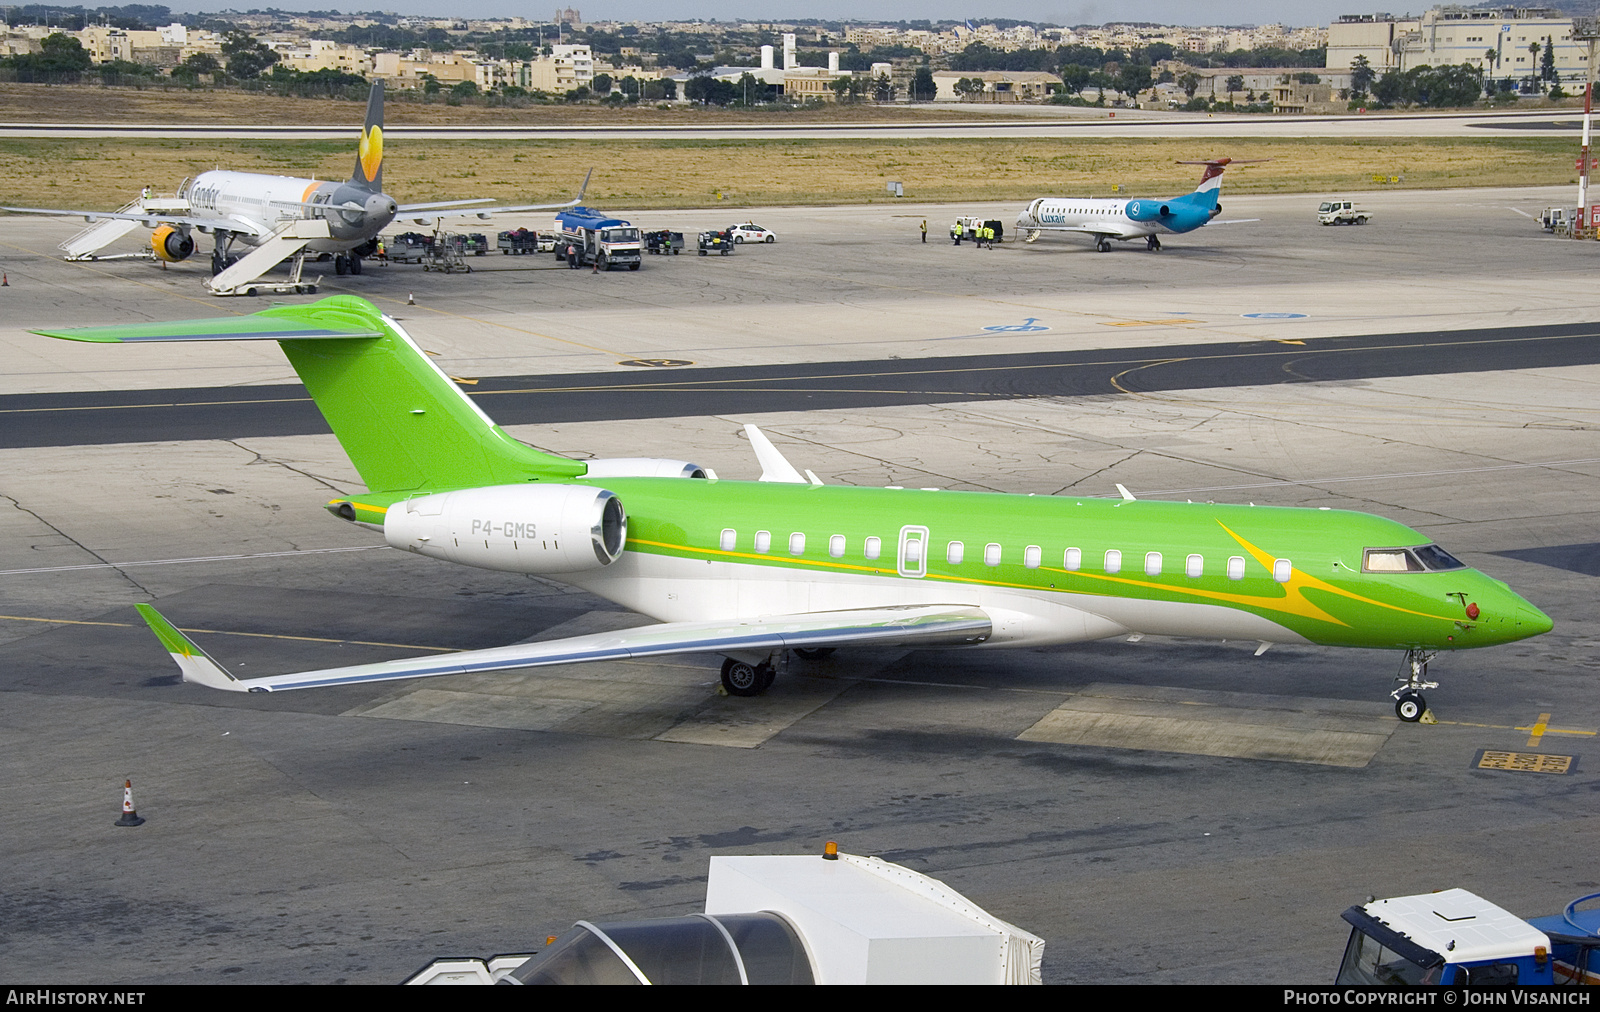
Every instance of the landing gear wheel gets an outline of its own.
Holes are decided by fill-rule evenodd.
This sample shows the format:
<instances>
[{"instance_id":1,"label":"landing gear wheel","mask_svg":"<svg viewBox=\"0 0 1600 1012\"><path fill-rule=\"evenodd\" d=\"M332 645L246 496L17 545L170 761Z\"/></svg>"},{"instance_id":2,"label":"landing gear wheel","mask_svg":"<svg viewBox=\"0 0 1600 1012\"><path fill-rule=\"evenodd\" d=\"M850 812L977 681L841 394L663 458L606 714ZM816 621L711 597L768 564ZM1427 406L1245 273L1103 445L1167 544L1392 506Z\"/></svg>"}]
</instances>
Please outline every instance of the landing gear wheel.
<instances>
[{"instance_id":1,"label":"landing gear wheel","mask_svg":"<svg viewBox=\"0 0 1600 1012\"><path fill-rule=\"evenodd\" d=\"M1097 251L1101 253L1107 253L1111 251L1111 244L1109 240L1101 238L1097 244Z\"/></svg>"},{"instance_id":2,"label":"landing gear wheel","mask_svg":"<svg viewBox=\"0 0 1600 1012\"><path fill-rule=\"evenodd\" d=\"M829 656L834 653L836 648L828 647L822 647L820 648L796 648L794 653L805 661L819 661Z\"/></svg>"},{"instance_id":3,"label":"landing gear wheel","mask_svg":"<svg viewBox=\"0 0 1600 1012\"><path fill-rule=\"evenodd\" d=\"M1154 235L1147 236L1147 251L1155 252L1159 252L1162 248L1158 237Z\"/></svg>"},{"instance_id":4,"label":"landing gear wheel","mask_svg":"<svg viewBox=\"0 0 1600 1012\"><path fill-rule=\"evenodd\" d=\"M334 264L336 276L345 276L349 271L349 267L348 258L341 254L334 256Z\"/></svg>"},{"instance_id":5,"label":"landing gear wheel","mask_svg":"<svg viewBox=\"0 0 1600 1012\"><path fill-rule=\"evenodd\" d=\"M1403 693L1396 699L1395 706L1396 715L1401 721L1411 723L1419 722L1426 711L1426 701L1422 695L1408 691Z\"/></svg>"},{"instance_id":6,"label":"landing gear wheel","mask_svg":"<svg viewBox=\"0 0 1600 1012\"><path fill-rule=\"evenodd\" d=\"M362 274L362 258L358 256L352 255L349 259L349 273L352 275L358 275Z\"/></svg>"},{"instance_id":7,"label":"landing gear wheel","mask_svg":"<svg viewBox=\"0 0 1600 1012\"><path fill-rule=\"evenodd\" d=\"M769 687L775 678L775 670L768 664L754 665L728 657L723 663L721 671L721 680L724 688L731 696L750 697L759 695Z\"/></svg>"}]
</instances>

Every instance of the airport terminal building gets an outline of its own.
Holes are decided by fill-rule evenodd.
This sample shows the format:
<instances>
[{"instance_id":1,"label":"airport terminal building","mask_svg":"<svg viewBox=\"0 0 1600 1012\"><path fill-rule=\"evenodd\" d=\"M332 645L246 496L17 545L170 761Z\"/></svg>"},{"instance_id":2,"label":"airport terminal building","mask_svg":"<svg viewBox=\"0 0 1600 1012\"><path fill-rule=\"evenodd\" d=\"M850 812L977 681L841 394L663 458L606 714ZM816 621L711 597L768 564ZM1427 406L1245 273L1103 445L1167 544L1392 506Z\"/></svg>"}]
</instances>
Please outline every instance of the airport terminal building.
<instances>
[{"instance_id":1,"label":"airport terminal building","mask_svg":"<svg viewBox=\"0 0 1600 1012\"><path fill-rule=\"evenodd\" d=\"M1573 40L1573 18L1555 9L1536 7L1468 7L1449 5L1432 9L1417 17L1394 17L1385 13L1344 16L1329 26L1326 68L1347 71L1358 56L1365 56L1372 69L1380 74L1393 70L1405 71L1419 66L1470 65L1482 69L1486 77L1519 80L1538 73L1546 41L1552 45L1556 72L1562 86L1584 83L1587 73L1587 45Z\"/></svg>"}]
</instances>

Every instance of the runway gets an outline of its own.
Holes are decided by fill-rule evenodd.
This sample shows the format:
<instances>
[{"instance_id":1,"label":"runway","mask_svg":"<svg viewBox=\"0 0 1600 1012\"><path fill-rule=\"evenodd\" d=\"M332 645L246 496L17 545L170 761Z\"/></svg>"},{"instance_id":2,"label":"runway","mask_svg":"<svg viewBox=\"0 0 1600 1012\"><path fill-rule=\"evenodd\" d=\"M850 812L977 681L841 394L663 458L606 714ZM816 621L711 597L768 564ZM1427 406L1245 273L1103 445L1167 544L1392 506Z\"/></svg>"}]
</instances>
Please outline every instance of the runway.
<instances>
[{"instance_id":1,"label":"runway","mask_svg":"<svg viewBox=\"0 0 1600 1012\"><path fill-rule=\"evenodd\" d=\"M577 458L647 456L694 460L733 480L762 473L741 427L757 422L791 461L829 483L1073 496L1112 496L1358 509L1399 520L1521 593L1555 619L1554 632L1511 646L1438 657L1433 725L1398 724L1388 700L1397 654L1152 638L1023 652L841 651L818 665L791 660L769 695L750 702L717 695L716 657L698 656L261 696L188 686L131 605L151 601L221 662L247 676L606 631L641 619L553 581L454 567L397 551L321 507L363 487L273 344L97 346L32 337L29 328L220 316L267 303L207 297L192 265L66 264L47 256L71 225L10 221L0 252L0 411L0 768L10 803L0 829L0 964L16 979L56 981L71 963L114 982L393 983L435 955L518 951L585 919L669 916L699 909L711 855L841 850L903 861L1043 938L1048 983L1317 983L1332 979L1348 930L1338 912L1366 898L1465 886L1522 915L1552 912L1582 892L1570 856L1600 847L1596 594L1600 481L1596 263L1600 245L1548 237L1533 216L1569 193L1555 189L1377 193L1365 229L1315 226L1316 194L1222 199L1250 224L1174 237L1161 254L1048 241L983 251L920 240L919 221L1016 208L916 205L641 212L641 225L689 230L750 218L779 232L779 243L722 258L649 258L639 273L592 274L555 267L553 258L486 258L472 274L446 277L392 265L323 286L374 300L515 437ZM1486 748L1573 759L1561 775L1479 767ZM144 827L114 828L124 778L132 778Z\"/></svg>"}]
</instances>

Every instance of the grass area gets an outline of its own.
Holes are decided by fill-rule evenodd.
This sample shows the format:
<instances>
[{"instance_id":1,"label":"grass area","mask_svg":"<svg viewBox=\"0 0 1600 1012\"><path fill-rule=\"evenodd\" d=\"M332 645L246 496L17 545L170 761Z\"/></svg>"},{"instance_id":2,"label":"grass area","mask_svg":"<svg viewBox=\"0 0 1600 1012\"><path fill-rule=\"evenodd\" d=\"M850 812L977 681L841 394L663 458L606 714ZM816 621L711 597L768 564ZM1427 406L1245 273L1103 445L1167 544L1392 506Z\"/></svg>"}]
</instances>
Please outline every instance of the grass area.
<instances>
[{"instance_id":1,"label":"grass area","mask_svg":"<svg viewBox=\"0 0 1600 1012\"><path fill-rule=\"evenodd\" d=\"M406 203L482 196L521 202L548 202L573 192L591 165L596 170L585 202L612 209L718 205L740 206L888 202L884 183L900 179L908 201L946 202L1026 199L1047 194L1110 195L1113 183L1131 195L1171 195L1193 187L1201 170L1174 161L1207 157L1268 158L1272 161L1229 169L1224 189L1237 193L1358 191L1383 188L1371 177L1403 175L1403 188L1554 185L1575 182L1573 143L1566 139L1479 138L1396 140L1318 139L1213 139L1209 141L1081 138L1012 140L1000 139L857 140L710 140L392 141L386 146L385 189ZM146 183L168 193L183 179L212 168L331 179L348 178L354 162L354 143L335 141L157 140L0 140L0 204L112 210L133 197Z\"/></svg>"}]
</instances>

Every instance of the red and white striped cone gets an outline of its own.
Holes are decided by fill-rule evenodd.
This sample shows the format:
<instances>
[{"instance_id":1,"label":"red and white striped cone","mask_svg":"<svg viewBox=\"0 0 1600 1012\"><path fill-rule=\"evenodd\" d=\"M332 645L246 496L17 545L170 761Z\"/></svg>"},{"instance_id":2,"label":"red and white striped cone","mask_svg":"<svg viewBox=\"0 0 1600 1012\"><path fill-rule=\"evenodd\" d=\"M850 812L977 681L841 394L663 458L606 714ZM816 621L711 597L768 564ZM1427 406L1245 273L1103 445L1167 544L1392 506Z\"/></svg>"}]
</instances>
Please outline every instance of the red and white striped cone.
<instances>
[{"instance_id":1,"label":"red and white striped cone","mask_svg":"<svg viewBox=\"0 0 1600 1012\"><path fill-rule=\"evenodd\" d=\"M131 780L127 780L124 786L124 795L121 818L113 825L120 826L138 826L143 824L146 820L138 816L135 810L132 797Z\"/></svg>"}]
</instances>

